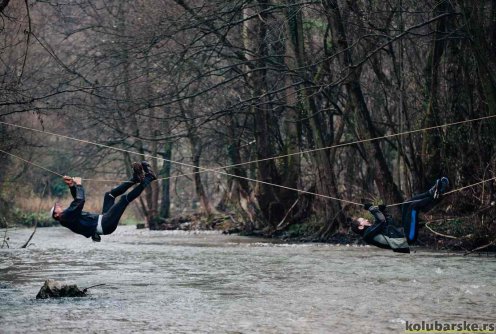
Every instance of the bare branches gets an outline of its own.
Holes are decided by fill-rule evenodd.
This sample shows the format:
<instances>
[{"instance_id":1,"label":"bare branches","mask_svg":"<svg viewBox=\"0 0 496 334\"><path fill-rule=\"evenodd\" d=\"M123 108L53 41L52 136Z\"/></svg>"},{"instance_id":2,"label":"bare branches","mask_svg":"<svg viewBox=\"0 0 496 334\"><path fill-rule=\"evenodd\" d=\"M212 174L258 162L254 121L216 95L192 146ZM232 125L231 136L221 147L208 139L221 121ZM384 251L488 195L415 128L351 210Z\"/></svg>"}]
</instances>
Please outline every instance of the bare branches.
<instances>
[{"instance_id":1,"label":"bare branches","mask_svg":"<svg viewBox=\"0 0 496 334\"><path fill-rule=\"evenodd\" d=\"M30 38L32 33L32 29L31 16L30 14L28 0L25 0L25 4L28 21L28 28L25 32L26 36L26 46L24 54L24 57L20 73L18 80L18 84L20 83L23 75L27 60L30 41Z\"/></svg>"},{"instance_id":2,"label":"bare branches","mask_svg":"<svg viewBox=\"0 0 496 334\"><path fill-rule=\"evenodd\" d=\"M3 237L2 244L0 247L0 248L4 248L5 247L10 248L8 241L11 239L8 236L8 223L4 216L3 218L2 216L2 220L4 221L5 229Z\"/></svg>"},{"instance_id":3,"label":"bare branches","mask_svg":"<svg viewBox=\"0 0 496 334\"><path fill-rule=\"evenodd\" d=\"M2 0L0 3L0 12L4 13L3 12L4 10L8 5L10 1L11 0Z\"/></svg>"}]
</instances>

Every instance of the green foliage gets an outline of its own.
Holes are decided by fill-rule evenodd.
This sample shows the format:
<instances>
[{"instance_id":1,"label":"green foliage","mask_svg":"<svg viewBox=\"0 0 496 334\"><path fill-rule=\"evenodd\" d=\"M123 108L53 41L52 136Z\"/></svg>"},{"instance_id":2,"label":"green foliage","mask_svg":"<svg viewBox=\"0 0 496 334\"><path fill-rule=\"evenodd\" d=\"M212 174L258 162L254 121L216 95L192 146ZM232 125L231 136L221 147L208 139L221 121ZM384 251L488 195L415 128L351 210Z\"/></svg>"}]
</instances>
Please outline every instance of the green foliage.
<instances>
[{"instance_id":1,"label":"green foliage","mask_svg":"<svg viewBox=\"0 0 496 334\"><path fill-rule=\"evenodd\" d=\"M310 222L304 223L291 225L288 229L287 234L288 237L293 238L302 237L310 235L314 233L315 231L315 225L312 221L308 221Z\"/></svg>"},{"instance_id":2,"label":"green foliage","mask_svg":"<svg viewBox=\"0 0 496 334\"><path fill-rule=\"evenodd\" d=\"M37 222L38 227L46 227L58 225L58 223L50 217L48 213L42 213L24 212L17 209L13 213L12 223L15 225L20 225L30 227L34 226Z\"/></svg>"},{"instance_id":3,"label":"green foliage","mask_svg":"<svg viewBox=\"0 0 496 334\"><path fill-rule=\"evenodd\" d=\"M303 28L306 32L309 31L314 30L318 32L325 32L327 28L327 24L325 21L317 19L308 19L303 22Z\"/></svg>"},{"instance_id":4,"label":"green foliage","mask_svg":"<svg viewBox=\"0 0 496 334\"><path fill-rule=\"evenodd\" d=\"M3 190L3 188L0 188L0 228L3 228L7 227L8 222L11 221L12 215L12 211L13 203L11 199Z\"/></svg>"},{"instance_id":5,"label":"green foliage","mask_svg":"<svg viewBox=\"0 0 496 334\"><path fill-rule=\"evenodd\" d=\"M461 219L455 219L451 220L447 220L442 222L443 223L438 224L434 227L432 226L436 231L448 235L458 237L462 237L471 234L475 232L475 227L473 223L474 222L470 223L465 220Z\"/></svg>"},{"instance_id":6,"label":"green foliage","mask_svg":"<svg viewBox=\"0 0 496 334\"><path fill-rule=\"evenodd\" d=\"M131 217L121 220L120 224L123 225L137 225L144 222L141 220L139 220L133 217Z\"/></svg>"},{"instance_id":7,"label":"green foliage","mask_svg":"<svg viewBox=\"0 0 496 334\"><path fill-rule=\"evenodd\" d=\"M50 183L50 193L54 196L59 197L63 197L67 194L68 190L68 188L61 178L57 178L51 182Z\"/></svg>"}]
</instances>

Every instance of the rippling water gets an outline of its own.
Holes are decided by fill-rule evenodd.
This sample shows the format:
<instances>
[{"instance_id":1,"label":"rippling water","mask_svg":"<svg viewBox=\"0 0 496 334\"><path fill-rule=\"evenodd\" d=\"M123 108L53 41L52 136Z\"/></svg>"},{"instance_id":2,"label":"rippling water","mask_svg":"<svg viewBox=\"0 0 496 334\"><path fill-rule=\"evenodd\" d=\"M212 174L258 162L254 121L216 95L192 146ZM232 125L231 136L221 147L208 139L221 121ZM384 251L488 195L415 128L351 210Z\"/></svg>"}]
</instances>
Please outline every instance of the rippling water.
<instances>
[{"instance_id":1,"label":"rippling water","mask_svg":"<svg viewBox=\"0 0 496 334\"><path fill-rule=\"evenodd\" d=\"M404 332L406 322L436 321L451 322L494 322L496 288L494 284L496 260L492 258L452 256L419 250L415 254L405 255L368 247L349 247L320 244L305 244L291 245L235 236L226 236L215 233L193 233L137 230L133 227L120 226L114 234L107 236L98 244L62 228L39 228L33 240L35 244L27 249L18 249L29 236L30 230L9 231L12 249L0 249L0 333L23 333L28 332L61 333L73 332L152 333L395 333ZM50 278L85 287L101 283L107 284L91 289L89 297L52 300L36 300L35 296L45 280Z\"/></svg>"}]
</instances>

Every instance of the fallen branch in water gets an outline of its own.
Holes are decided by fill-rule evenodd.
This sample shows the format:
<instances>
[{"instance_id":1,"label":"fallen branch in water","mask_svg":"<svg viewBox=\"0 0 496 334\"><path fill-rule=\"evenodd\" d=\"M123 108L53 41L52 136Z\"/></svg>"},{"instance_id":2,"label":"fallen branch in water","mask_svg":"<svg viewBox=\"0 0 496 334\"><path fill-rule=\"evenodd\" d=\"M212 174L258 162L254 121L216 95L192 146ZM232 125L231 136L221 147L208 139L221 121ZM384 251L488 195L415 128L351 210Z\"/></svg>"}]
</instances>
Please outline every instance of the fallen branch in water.
<instances>
[{"instance_id":1,"label":"fallen branch in water","mask_svg":"<svg viewBox=\"0 0 496 334\"><path fill-rule=\"evenodd\" d=\"M296 199L296 200L287 212L284 217L281 221L277 226L276 230L278 231L283 229L287 227L288 224L284 224L288 216L293 209L295 207L299 200L299 198Z\"/></svg>"},{"instance_id":2,"label":"fallen branch in water","mask_svg":"<svg viewBox=\"0 0 496 334\"><path fill-rule=\"evenodd\" d=\"M21 248L27 248L37 229L37 225L38 223L36 220L35 224L34 229L28 240L26 242ZM40 197L40 201L38 211L38 217L40 213L41 212L42 200L43 197L45 193L47 187L47 183L45 183L44 188Z\"/></svg>"},{"instance_id":3,"label":"fallen branch in water","mask_svg":"<svg viewBox=\"0 0 496 334\"><path fill-rule=\"evenodd\" d=\"M8 243L9 237L7 236L8 228L8 224L7 220L3 217L2 218L5 224L5 230L3 238L2 246L0 248L4 248L5 245L8 248L10 248Z\"/></svg>"},{"instance_id":4,"label":"fallen branch in water","mask_svg":"<svg viewBox=\"0 0 496 334\"><path fill-rule=\"evenodd\" d=\"M88 291L86 290L99 286L107 285L104 283L100 284L97 284L83 289L82 291L85 293Z\"/></svg>"},{"instance_id":5,"label":"fallen branch in water","mask_svg":"<svg viewBox=\"0 0 496 334\"><path fill-rule=\"evenodd\" d=\"M32 233L29 238L23 246L20 247L23 248L27 248L37 229L37 223L36 221L34 229Z\"/></svg>"}]
</instances>

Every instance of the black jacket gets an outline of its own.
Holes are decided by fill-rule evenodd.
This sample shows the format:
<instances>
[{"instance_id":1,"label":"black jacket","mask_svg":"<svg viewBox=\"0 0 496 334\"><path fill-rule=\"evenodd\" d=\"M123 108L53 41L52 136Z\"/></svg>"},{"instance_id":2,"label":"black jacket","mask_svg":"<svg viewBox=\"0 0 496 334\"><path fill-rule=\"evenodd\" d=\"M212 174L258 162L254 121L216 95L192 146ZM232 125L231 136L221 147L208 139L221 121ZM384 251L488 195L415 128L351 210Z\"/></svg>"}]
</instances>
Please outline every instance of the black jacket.
<instances>
[{"instance_id":1,"label":"black jacket","mask_svg":"<svg viewBox=\"0 0 496 334\"><path fill-rule=\"evenodd\" d=\"M369 210L375 218L375 223L365 230L363 239L366 242L381 248L390 249L396 252L406 253L410 253L409 246L403 232L395 227L393 225L393 220L389 215L385 215L377 206L371 206Z\"/></svg>"},{"instance_id":2,"label":"black jacket","mask_svg":"<svg viewBox=\"0 0 496 334\"><path fill-rule=\"evenodd\" d=\"M59 219L61 225L68 228L75 233L80 234L88 238L94 235L98 224L99 215L82 211L85 203L85 194L84 189L80 184L69 188L74 199L68 208L63 211Z\"/></svg>"}]
</instances>

